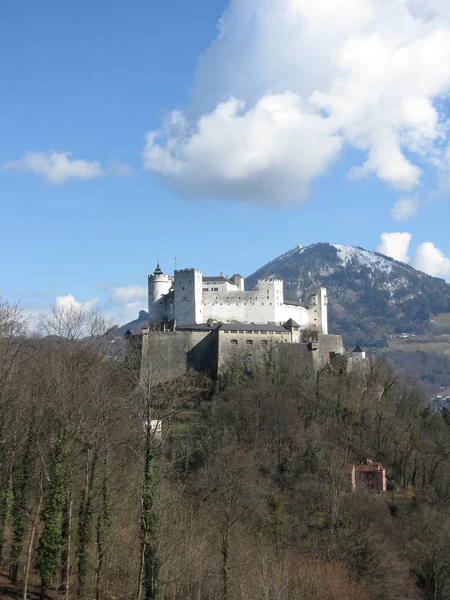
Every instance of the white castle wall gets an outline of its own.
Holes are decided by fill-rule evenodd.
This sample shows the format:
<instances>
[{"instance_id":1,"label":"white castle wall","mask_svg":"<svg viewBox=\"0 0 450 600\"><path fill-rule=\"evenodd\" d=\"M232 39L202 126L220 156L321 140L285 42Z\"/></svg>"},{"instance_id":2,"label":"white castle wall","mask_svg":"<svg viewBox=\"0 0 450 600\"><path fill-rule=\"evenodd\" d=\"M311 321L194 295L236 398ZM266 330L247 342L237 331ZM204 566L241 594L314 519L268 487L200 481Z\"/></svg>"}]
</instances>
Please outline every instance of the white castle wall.
<instances>
[{"instance_id":1,"label":"white castle wall","mask_svg":"<svg viewBox=\"0 0 450 600\"><path fill-rule=\"evenodd\" d=\"M309 313L309 327L316 330L321 333L326 334L328 333L327 302L327 295L326 288L318 287L307 291L305 294L305 302L309 307L308 311Z\"/></svg>"},{"instance_id":2,"label":"white castle wall","mask_svg":"<svg viewBox=\"0 0 450 600\"><path fill-rule=\"evenodd\" d=\"M308 320L308 310L301 306L289 305L284 305L283 284L282 280L258 281L258 289L254 291L203 292L203 317L205 322L210 318L216 320L227 322L264 323L274 323L281 324L291 318L304 328Z\"/></svg>"},{"instance_id":3,"label":"white castle wall","mask_svg":"<svg viewBox=\"0 0 450 600\"><path fill-rule=\"evenodd\" d=\"M243 278L232 276L236 283L220 278L204 281L201 270L191 269L176 271L174 279L162 273L156 273L149 276L149 322L176 319L177 325L183 325L205 323L210 319L226 322L261 323L283 324L291 318L303 329L310 328L324 334L328 333L327 318L327 298L326 289L321 287L313 288L305 293L305 305L284 304L283 281L275 279L259 280L257 291L243 291ZM172 292L168 291L173 287Z\"/></svg>"},{"instance_id":4,"label":"white castle wall","mask_svg":"<svg viewBox=\"0 0 450 600\"><path fill-rule=\"evenodd\" d=\"M175 270L174 289L174 315L177 325L200 323L204 322L204 317L202 308L202 271L195 269Z\"/></svg>"},{"instance_id":5,"label":"white castle wall","mask_svg":"<svg viewBox=\"0 0 450 600\"><path fill-rule=\"evenodd\" d=\"M149 320L150 322L157 321L161 321L165 315L164 297L169 291L172 285L172 280L167 274L159 274L154 274L148 276L148 304Z\"/></svg>"}]
</instances>

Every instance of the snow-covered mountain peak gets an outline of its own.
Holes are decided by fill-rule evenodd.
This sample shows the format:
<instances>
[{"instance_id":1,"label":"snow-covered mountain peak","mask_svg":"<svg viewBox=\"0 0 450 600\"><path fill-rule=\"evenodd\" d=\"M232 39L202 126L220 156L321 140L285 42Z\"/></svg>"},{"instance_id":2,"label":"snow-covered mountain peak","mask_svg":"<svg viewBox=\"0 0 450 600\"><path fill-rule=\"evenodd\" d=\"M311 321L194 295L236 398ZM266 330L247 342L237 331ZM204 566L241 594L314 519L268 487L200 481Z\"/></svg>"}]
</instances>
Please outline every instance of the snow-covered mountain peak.
<instances>
[{"instance_id":1,"label":"snow-covered mountain peak","mask_svg":"<svg viewBox=\"0 0 450 600\"><path fill-rule=\"evenodd\" d=\"M351 263L357 262L363 266L374 270L378 270L387 273L391 273L395 264L393 260L357 247L343 245L331 244L337 250L338 256L342 263L346 266Z\"/></svg>"}]
</instances>

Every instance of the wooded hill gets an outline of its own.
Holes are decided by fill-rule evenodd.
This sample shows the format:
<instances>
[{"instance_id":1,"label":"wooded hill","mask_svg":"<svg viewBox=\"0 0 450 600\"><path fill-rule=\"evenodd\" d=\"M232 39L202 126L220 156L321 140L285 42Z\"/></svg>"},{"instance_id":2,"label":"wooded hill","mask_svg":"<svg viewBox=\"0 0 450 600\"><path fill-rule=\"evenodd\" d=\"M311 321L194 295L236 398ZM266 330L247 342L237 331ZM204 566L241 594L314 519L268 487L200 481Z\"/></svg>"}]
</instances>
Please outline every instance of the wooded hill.
<instances>
[{"instance_id":1,"label":"wooded hill","mask_svg":"<svg viewBox=\"0 0 450 600\"><path fill-rule=\"evenodd\" d=\"M152 600L294 600L443 599L450 596L450 412L430 410L420 392L383 362L371 364L366 376L337 373L328 368L316 374L285 363L230 369L218 386L202 376L188 375L163 386L158 381L158 371L165 358L156 346L152 347L148 367L139 381L137 347L129 346L125 361L111 354L103 320L75 310L55 311L43 322L42 337L26 337L21 312L3 302L0 306L0 471L0 565L18 598L41 593L41 597ZM370 457L386 466L390 492L382 496L349 492L342 470L345 463L361 463ZM162 419L162 433L159 439L150 421Z\"/></svg>"}]
</instances>

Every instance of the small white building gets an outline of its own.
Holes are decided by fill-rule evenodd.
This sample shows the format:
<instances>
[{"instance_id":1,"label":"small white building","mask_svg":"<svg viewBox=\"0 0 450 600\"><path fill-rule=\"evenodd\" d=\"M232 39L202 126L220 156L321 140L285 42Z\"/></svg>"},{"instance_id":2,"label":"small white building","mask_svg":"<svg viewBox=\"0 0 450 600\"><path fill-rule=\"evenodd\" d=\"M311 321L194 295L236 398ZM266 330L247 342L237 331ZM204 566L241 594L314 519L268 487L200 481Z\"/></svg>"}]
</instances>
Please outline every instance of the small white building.
<instances>
[{"instance_id":1,"label":"small white building","mask_svg":"<svg viewBox=\"0 0 450 600\"><path fill-rule=\"evenodd\" d=\"M305 293L303 301L291 302L284 300L283 283L281 279L271 278L259 280L256 290L246 291L244 285L244 278L237 273L230 278L222 276L204 277L202 271L195 269L176 270L173 276L163 273L158 264L153 274L148 276L149 323L173 323L177 326L200 324L212 322L282 325L290 320L298 324L299 332L306 329L324 334L328 334L327 305L326 289L322 287L313 287Z\"/></svg>"}]
</instances>

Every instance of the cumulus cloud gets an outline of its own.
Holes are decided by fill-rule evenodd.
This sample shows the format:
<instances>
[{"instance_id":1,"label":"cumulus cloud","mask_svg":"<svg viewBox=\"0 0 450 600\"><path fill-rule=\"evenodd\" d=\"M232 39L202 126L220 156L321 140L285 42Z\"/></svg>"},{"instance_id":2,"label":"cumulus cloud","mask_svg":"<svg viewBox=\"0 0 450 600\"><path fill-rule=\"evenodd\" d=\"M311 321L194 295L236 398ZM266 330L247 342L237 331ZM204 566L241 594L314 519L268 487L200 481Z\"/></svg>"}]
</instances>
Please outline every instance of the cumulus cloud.
<instances>
[{"instance_id":1,"label":"cumulus cloud","mask_svg":"<svg viewBox=\"0 0 450 600\"><path fill-rule=\"evenodd\" d=\"M418 208L418 204L416 199L407 197L402 197L397 200L391 212L392 219L397 221L402 220L407 220L417 215Z\"/></svg>"},{"instance_id":2,"label":"cumulus cloud","mask_svg":"<svg viewBox=\"0 0 450 600\"><path fill-rule=\"evenodd\" d=\"M128 302L134 300L147 298L148 292L146 288L141 286L135 285L129 286L121 286L113 288L111 295L113 299L119 302Z\"/></svg>"},{"instance_id":3,"label":"cumulus cloud","mask_svg":"<svg viewBox=\"0 0 450 600\"><path fill-rule=\"evenodd\" d=\"M50 184L65 184L69 179L88 180L101 177L105 174L100 162L75 159L71 159L71 152L54 152L50 153L36 152L26 152L20 160L7 162L2 169L7 170L20 170L34 173L43 177L46 182Z\"/></svg>"},{"instance_id":4,"label":"cumulus cloud","mask_svg":"<svg viewBox=\"0 0 450 600\"><path fill-rule=\"evenodd\" d=\"M138 318L139 313L141 310L148 311L148 305L146 301L137 301L135 302L130 302L126 303L120 313L120 322L123 324L134 320Z\"/></svg>"},{"instance_id":5,"label":"cumulus cloud","mask_svg":"<svg viewBox=\"0 0 450 600\"><path fill-rule=\"evenodd\" d=\"M232 0L220 21L217 37L199 60L190 104L184 111L176 110L169 115L161 129L147 133L143 165L178 187L184 195L215 196L276 202L296 202L306 197L314 180L326 173L348 144L359 151L361 162L352 166L351 177L376 176L399 190L410 190L419 184L423 163L438 164L447 142L443 109L438 100L450 91L450 12L445 0L406 0L400 3L389 0L325 0L321 3L302 0Z\"/></svg>"},{"instance_id":6,"label":"cumulus cloud","mask_svg":"<svg viewBox=\"0 0 450 600\"><path fill-rule=\"evenodd\" d=\"M55 305L56 309L63 310L81 310L87 312L93 312L96 308L100 299L94 298L85 302L81 302L76 300L73 295L66 295L64 296L58 296L55 301Z\"/></svg>"},{"instance_id":7,"label":"cumulus cloud","mask_svg":"<svg viewBox=\"0 0 450 600\"><path fill-rule=\"evenodd\" d=\"M435 246L432 242L425 242L418 246L412 260L412 265L415 268L433 276L446 277L450 276L450 259L445 256L442 251Z\"/></svg>"},{"instance_id":8,"label":"cumulus cloud","mask_svg":"<svg viewBox=\"0 0 450 600\"><path fill-rule=\"evenodd\" d=\"M401 262L407 263L409 260L408 251L412 236L409 232L394 232L390 233L386 232L381 234L381 242L376 249L376 251Z\"/></svg>"}]
</instances>

